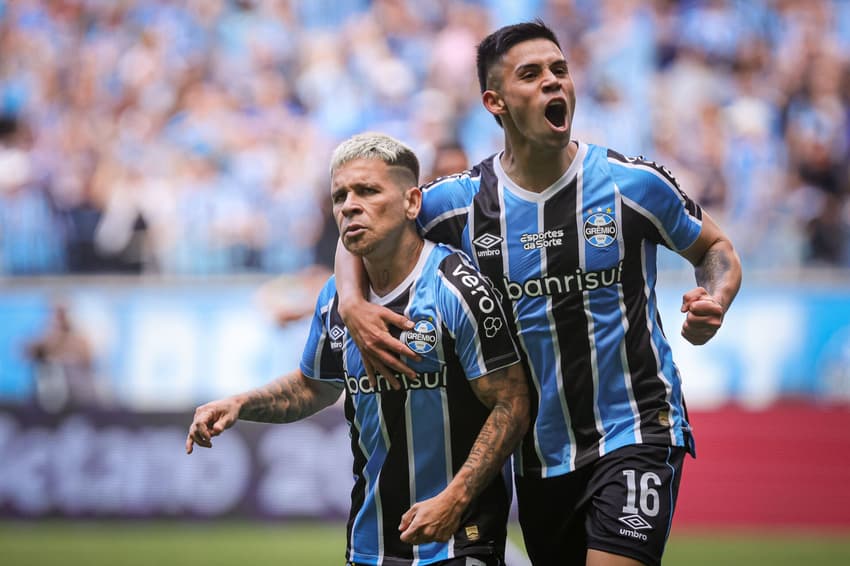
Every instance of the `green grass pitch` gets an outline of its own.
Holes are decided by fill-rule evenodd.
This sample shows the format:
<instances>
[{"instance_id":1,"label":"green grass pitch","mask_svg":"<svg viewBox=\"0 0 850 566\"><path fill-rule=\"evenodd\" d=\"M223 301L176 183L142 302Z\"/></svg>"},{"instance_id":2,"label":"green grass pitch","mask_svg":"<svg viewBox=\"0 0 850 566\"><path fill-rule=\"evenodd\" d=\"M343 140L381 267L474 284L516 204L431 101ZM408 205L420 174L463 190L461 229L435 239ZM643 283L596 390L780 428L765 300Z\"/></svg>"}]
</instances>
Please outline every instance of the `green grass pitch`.
<instances>
[{"instance_id":1,"label":"green grass pitch","mask_svg":"<svg viewBox=\"0 0 850 566\"><path fill-rule=\"evenodd\" d=\"M237 566L314 566L343 565L344 526L340 524L304 523L172 523L168 522L116 523L47 522L0 523L0 563L4 566L171 566ZM673 532L664 561L665 566L740 565L790 566L803 564L811 566L850 565L850 538L847 534L782 533L766 534L677 533ZM511 536L519 544L518 528L512 525Z\"/></svg>"}]
</instances>

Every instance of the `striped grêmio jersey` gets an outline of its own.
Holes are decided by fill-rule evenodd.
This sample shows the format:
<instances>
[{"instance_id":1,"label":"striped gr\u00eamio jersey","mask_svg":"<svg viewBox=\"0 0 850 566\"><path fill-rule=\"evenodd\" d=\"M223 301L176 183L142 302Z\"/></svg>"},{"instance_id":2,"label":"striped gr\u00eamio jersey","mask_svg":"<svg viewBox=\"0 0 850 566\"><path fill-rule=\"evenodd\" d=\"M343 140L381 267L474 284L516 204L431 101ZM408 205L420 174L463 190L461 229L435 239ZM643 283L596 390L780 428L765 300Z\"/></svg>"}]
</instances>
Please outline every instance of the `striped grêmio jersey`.
<instances>
[{"instance_id":1,"label":"striped gr\u00eamio jersey","mask_svg":"<svg viewBox=\"0 0 850 566\"><path fill-rule=\"evenodd\" d=\"M426 241L417 265L403 283L385 297L370 299L407 316L416 326L398 337L422 357L421 362L406 361L418 373L415 380L397 374L403 389L394 391L381 375L375 388L369 384L361 358L338 313L338 299L333 276L321 291L301 365L304 376L334 382L345 388L345 414L350 426L355 482L348 525L346 560L354 563L391 565L430 564L463 555L503 551L510 503L509 479L499 474L465 512L459 529L448 543L431 543L413 546L401 542L398 527L402 516L413 504L441 493L465 461L490 411L476 398L469 381L520 361L500 303L489 282L458 251Z\"/></svg>"},{"instance_id":2,"label":"striped gr\u00eamio jersey","mask_svg":"<svg viewBox=\"0 0 850 566\"><path fill-rule=\"evenodd\" d=\"M622 446L643 443L692 447L680 380L658 313L655 290L657 244L679 251L693 244L701 230L702 210L683 193L667 169L641 158L628 158L602 147L579 143L576 158L562 177L541 193L527 191L513 183L502 169L497 155L486 159L470 171L436 180L423 188L423 207L417 222L425 237L464 249L512 303L513 320L529 369L535 421L514 457L517 472L527 477L550 477L566 473Z\"/></svg>"}]
</instances>

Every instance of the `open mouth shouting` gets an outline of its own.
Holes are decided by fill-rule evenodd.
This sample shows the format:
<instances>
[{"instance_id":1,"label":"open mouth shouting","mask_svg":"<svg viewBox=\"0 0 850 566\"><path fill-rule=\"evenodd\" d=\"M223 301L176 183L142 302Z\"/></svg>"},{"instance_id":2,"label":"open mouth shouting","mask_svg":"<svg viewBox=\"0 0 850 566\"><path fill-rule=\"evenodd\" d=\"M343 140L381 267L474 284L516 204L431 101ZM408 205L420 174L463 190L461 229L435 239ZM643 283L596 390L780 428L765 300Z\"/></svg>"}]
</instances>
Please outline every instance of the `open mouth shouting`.
<instances>
[{"instance_id":1,"label":"open mouth shouting","mask_svg":"<svg viewBox=\"0 0 850 566\"><path fill-rule=\"evenodd\" d=\"M562 99L552 99L546 106L544 115L546 119L555 130L560 131L565 131L567 125L566 121L567 117L567 108L566 101Z\"/></svg>"}]
</instances>

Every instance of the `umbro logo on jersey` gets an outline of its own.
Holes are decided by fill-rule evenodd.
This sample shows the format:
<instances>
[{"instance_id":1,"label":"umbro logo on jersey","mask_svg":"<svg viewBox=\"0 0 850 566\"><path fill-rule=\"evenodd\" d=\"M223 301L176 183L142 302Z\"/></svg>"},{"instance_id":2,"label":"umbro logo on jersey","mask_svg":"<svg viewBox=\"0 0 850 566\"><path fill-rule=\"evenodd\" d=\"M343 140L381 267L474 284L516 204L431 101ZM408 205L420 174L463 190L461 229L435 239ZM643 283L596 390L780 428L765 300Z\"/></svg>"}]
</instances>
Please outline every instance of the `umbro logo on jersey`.
<instances>
[{"instance_id":1,"label":"umbro logo on jersey","mask_svg":"<svg viewBox=\"0 0 850 566\"><path fill-rule=\"evenodd\" d=\"M341 339L345 333L344 328L338 325L333 325L328 332L331 339L330 346L333 351L337 351L342 350L344 344Z\"/></svg>"},{"instance_id":2,"label":"umbro logo on jersey","mask_svg":"<svg viewBox=\"0 0 850 566\"><path fill-rule=\"evenodd\" d=\"M483 257L500 255L502 250L498 248L492 249L503 241L503 238L489 233L484 233L471 242L477 247L476 254L479 257Z\"/></svg>"}]
</instances>

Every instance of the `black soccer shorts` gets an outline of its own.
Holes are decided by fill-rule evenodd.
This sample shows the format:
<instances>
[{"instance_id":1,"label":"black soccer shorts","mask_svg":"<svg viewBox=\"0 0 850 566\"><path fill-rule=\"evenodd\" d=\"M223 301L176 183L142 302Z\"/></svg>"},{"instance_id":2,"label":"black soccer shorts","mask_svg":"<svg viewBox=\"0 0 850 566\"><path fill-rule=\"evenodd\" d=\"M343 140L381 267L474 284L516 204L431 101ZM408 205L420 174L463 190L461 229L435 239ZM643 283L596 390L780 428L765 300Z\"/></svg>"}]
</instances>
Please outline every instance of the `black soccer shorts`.
<instances>
[{"instance_id":1,"label":"black soccer shorts","mask_svg":"<svg viewBox=\"0 0 850 566\"><path fill-rule=\"evenodd\" d=\"M528 552L534 566L585 566L587 548L630 557L650 566L659 565L672 521L686 450L680 447L649 445L632 445L615 450L591 464L564 475L544 479L516 477L519 519Z\"/></svg>"},{"instance_id":2,"label":"black soccer shorts","mask_svg":"<svg viewBox=\"0 0 850 566\"><path fill-rule=\"evenodd\" d=\"M504 561L499 557L490 555L486 556L483 555L479 556L467 556L457 557L436 563L434 566L504 566ZM348 561L345 566L357 566L359 565Z\"/></svg>"}]
</instances>

